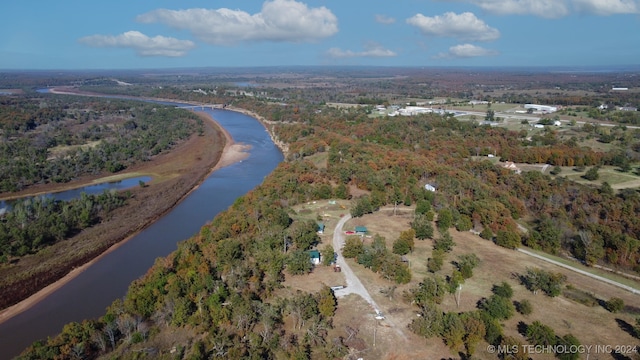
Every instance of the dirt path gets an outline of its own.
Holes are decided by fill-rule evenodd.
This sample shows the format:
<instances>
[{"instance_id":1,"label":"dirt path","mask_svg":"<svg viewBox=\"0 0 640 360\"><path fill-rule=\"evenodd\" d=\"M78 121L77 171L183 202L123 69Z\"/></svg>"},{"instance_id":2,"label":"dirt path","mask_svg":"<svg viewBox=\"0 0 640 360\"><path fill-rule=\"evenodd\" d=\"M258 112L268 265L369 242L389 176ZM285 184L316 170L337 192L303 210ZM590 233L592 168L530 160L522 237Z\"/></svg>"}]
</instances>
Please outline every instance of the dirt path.
<instances>
[{"instance_id":1,"label":"dirt path","mask_svg":"<svg viewBox=\"0 0 640 360\"><path fill-rule=\"evenodd\" d=\"M554 260L539 255L524 249L519 248L517 251L528 255L564 268L592 278L615 286L627 290L636 295L640 294L640 290L634 288L620 283L597 275L588 272Z\"/></svg>"},{"instance_id":2,"label":"dirt path","mask_svg":"<svg viewBox=\"0 0 640 360\"><path fill-rule=\"evenodd\" d=\"M334 292L337 297L343 297L350 294L355 294L360 296L371 305L376 314L380 313L380 307L373 299L358 277L353 272L349 265L345 260L340 251L345 242L345 238L343 230L344 224L352 217L349 215L345 215L337 222L333 235L333 244L334 250L337 254L336 264L341 267L341 272L345 277L346 283L346 287ZM408 340L402 330L394 323L392 319L389 319L388 315L384 315L384 320L391 325L401 338Z\"/></svg>"}]
</instances>

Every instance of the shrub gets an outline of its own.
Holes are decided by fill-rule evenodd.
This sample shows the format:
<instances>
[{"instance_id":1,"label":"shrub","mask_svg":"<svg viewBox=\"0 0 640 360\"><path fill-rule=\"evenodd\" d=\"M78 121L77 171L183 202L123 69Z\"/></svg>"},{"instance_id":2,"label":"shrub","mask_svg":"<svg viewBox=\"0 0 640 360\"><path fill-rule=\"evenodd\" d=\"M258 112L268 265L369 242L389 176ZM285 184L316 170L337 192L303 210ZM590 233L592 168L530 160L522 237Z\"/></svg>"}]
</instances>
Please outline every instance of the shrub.
<instances>
[{"instance_id":1,"label":"shrub","mask_svg":"<svg viewBox=\"0 0 640 360\"><path fill-rule=\"evenodd\" d=\"M595 166L591 168L583 175L583 177L584 179L592 181L596 180L599 178L599 174L598 173L599 167Z\"/></svg>"},{"instance_id":2,"label":"shrub","mask_svg":"<svg viewBox=\"0 0 640 360\"><path fill-rule=\"evenodd\" d=\"M461 231L468 231L472 229L473 225L471 219L467 216L462 214L456 223L456 230Z\"/></svg>"},{"instance_id":3,"label":"shrub","mask_svg":"<svg viewBox=\"0 0 640 360\"><path fill-rule=\"evenodd\" d=\"M496 244L503 247L511 249L515 249L521 244L521 240L520 236L517 232L513 231L503 230L499 230L496 236Z\"/></svg>"},{"instance_id":4,"label":"shrub","mask_svg":"<svg viewBox=\"0 0 640 360\"><path fill-rule=\"evenodd\" d=\"M533 310L533 306L529 300L525 299L522 300L516 303L516 310L521 314L526 316L527 315L531 314Z\"/></svg>"},{"instance_id":5,"label":"shrub","mask_svg":"<svg viewBox=\"0 0 640 360\"><path fill-rule=\"evenodd\" d=\"M432 257L428 259L427 264L427 270L430 272L434 273L438 271L442 268L444 260L444 251L440 250L434 250L432 253Z\"/></svg>"},{"instance_id":6,"label":"shrub","mask_svg":"<svg viewBox=\"0 0 640 360\"><path fill-rule=\"evenodd\" d=\"M499 296L494 295L487 299L481 302L480 308L485 311L493 318L500 320L506 320L512 317L515 309L514 306L509 299Z\"/></svg>"},{"instance_id":7,"label":"shrub","mask_svg":"<svg viewBox=\"0 0 640 360\"><path fill-rule=\"evenodd\" d=\"M506 282L503 282L499 285L493 285L492 290L492 291L495 295L503 297L507 299L510 299L513 295L513 290L511 286Z\"/></svg>"},{"instance_id":8,"label":"shrub","mask_svg":"<svg viewBox=\"0 0 640 360\"><path fill-rule=\"evenodd\" d=\"M609 311L613 313L616 313L624 309L624 302L622 299L614 297L614 298L609 299L611 300L605 302L604 307Z\"/></svg>"},{"instance_id":9,"label":"shrub","mask_svg":"<svg viewBox=\"0 0 640 360\"><path fill-rule=\"evenodd\" d=\"M490 228L486 227L485 227L480 234L480 237L487 240L493 240L493 237L494 235Z\"/></svg>"}]
</instances>

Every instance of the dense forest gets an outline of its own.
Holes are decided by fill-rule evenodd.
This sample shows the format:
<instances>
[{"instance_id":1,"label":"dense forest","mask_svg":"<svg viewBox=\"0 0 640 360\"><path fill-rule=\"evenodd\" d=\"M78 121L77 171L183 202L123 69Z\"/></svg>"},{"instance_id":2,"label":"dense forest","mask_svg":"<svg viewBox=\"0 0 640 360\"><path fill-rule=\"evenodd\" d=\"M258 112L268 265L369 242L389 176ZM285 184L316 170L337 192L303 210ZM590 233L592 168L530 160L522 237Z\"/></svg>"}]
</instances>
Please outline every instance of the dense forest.
<instances>
[{"instance_id":1,"label":"dense forest","mask_svg":"<svg viewBox=\"0 0 640 360\"><path fill-rule=\"evenodd\" d=\"M197 131L202 132L202 120L190 112L161 105L110 99L72 97L44 94L0 97L0 135L3 140L0 144L0 192L18 191L33 184L68 182L80 176L105 172L118 172L136 163L149 160L152 156L165 152Z\"/></svg>"}]
</instances>

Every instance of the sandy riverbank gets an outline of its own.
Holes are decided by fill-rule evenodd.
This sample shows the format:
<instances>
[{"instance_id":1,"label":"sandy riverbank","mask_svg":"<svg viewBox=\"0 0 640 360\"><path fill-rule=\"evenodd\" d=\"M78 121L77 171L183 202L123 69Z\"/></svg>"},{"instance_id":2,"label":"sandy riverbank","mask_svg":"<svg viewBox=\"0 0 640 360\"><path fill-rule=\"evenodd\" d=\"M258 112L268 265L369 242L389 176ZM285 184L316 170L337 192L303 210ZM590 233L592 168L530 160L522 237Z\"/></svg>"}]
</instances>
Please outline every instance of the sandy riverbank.
<instances>
[{"instance_id":1,"label":"sandy riverbank","mask_svg":"<svg viewBox=\"0 0 640 360\"><path fill-rule=\"evenodd\" d=\"M206 114L200 114L212 122L217 131L224 135L225 143L224 147L220 156L215 163L210 166L208 173L201 177L197 183L177 201L170 207L163 211L146 224L123 239L112 245L108 249L84 264L73 269L61 278L38 291L32 295L16 304L6 308L0 311L0 323L1 323L26 310L41 301L76 277L96 262L122 245L137 235L160 217L168 212L199 186L213 171L245 159L249 154L247 145L239 144L235 144L229 133L223 128L210 116Z\"/></svg>"}]
</instances>

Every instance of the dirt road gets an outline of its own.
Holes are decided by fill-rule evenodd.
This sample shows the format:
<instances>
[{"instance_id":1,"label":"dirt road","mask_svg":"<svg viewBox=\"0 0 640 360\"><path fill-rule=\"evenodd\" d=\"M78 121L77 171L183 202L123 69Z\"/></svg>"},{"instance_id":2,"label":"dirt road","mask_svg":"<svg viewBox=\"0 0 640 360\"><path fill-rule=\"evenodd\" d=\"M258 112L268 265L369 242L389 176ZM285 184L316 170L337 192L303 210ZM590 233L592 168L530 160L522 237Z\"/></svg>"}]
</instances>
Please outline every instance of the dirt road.
<instances>
[{"instance_id":1,"label":"dirt road","mask_svg":"<svg viewBox=\"0 0 640 360\"><path fill-rule=\"evenodd\" d=\"M372 317L376 314L382 315L381 309L371 296L358 277L353 272L341 253L341 249L345 242L345 237L343 229L344 224L352 217L349 215L344 215L339 221L334 229L333 238L333 243L334 251L338 254L336 262L341 268L341 272L345 277L346 283L346 287L342 289L333 291L337 297L343 297L350 294L355 294L360 296L372 306L373 310ZM402 330L385 314L384 317L384 321L391 326L402 339L406 340L406 337Z\"/></svg>"},{"instance_id":2,"label":"dirt road","mask_svg":"<svg viewBox=\"0 0 640 360\"><path fill-rule=\"evenodd\" d=\"M335 291L336 297L342 297L351 294L356 294L360 296L372 306L374 310L379 310L379 308L359 279L353 272L349 265L346 262L341 253L341 249L344 245L345 239L344 233L342 229L344 224L352 217L349 215L344 215L339 221L334 229L333 240L333 246L336 253L338 254L336 262L341 268L341 272L345 276L346 282L346 287Z\"/></svg>"},{"instance_id":3,"label":"dirt road","mask_svg":"<svg viewBox=\"0 0 640 360\"><path fill-rule=\"evenodd\" d=\"M517 251L547 262L551 263L564 268L592 278L621 288L631 292L632 293L637 295L640 294L640 291L630 286L626 285L620 283L588 272L574 267L539 255L532 252L524 249L518 248Z\"/></svg>"}]
</instances>

